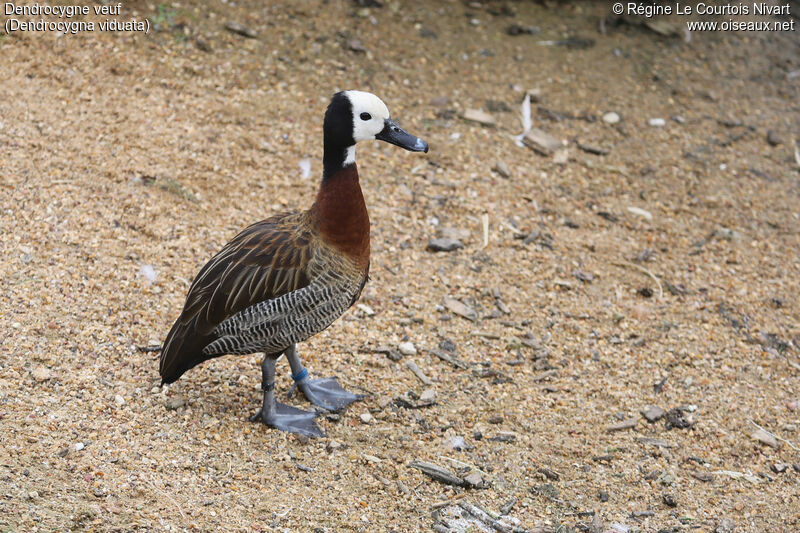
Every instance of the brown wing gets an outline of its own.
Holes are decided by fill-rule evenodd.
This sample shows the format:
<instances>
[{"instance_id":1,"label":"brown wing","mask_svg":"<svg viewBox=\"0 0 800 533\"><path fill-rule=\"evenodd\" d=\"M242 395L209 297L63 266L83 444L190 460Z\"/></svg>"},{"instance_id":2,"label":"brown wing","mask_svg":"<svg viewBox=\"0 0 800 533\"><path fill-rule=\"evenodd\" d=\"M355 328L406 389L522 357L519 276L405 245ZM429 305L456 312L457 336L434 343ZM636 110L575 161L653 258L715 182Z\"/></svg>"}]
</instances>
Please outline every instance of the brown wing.
<instances>
[{"instance_id":1,"label":"brown wing","mask_svg":"<svg viewBox=\"0 0 800 533\"><path fill-rule=\"evenodd\" d=\"M255 304L304 287L309 284L308 264L313 253L307 215L303 214L287 214L274 217L251 225L235 237L200 270L189 291L183 311L166 338L160 360L160 374L164 383L170 383L178 379L185 371L210 358L202 353L204 347L214 339L213 331L222 321Z\"/></svg>"}]
</instances>

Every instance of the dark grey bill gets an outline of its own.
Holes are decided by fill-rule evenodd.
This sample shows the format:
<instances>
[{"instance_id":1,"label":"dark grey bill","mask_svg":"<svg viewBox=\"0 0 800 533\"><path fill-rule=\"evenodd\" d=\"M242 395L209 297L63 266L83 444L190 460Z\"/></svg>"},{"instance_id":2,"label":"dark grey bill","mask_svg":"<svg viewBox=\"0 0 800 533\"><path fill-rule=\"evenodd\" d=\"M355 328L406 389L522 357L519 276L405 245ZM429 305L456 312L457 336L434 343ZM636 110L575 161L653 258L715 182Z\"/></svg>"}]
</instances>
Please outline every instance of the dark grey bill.
<instances>
[{"instance_id":1,"label":"dark grey bill","mask_svg":"<svg viewBox=\"0 0 800 533\"><path fill-rule=\"evenodd\" d=\"M376 139L384 141L401 147L409 151L422 152L428 153L428 144L421 139L408 133L401 128L391 119L386 119L384 129L376 135Z\"/></svg>"}]
</instances>

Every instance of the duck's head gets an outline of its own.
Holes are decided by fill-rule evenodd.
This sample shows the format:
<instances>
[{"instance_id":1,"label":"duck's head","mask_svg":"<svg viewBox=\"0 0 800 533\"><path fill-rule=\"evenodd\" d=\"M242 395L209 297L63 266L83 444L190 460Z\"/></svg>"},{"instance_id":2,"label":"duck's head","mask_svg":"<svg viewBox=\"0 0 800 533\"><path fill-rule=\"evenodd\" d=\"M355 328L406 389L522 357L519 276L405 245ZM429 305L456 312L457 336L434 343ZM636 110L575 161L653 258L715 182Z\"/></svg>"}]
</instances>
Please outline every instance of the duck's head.
<instances>
[{"instance_id":1,"label":"duck's head","mask_svg":"<svg viewBox=\"0 0 800 533\"><path fill-rule=\"evenodd\" d=\"M334 95L325 115L324 127L325 147L353 147L357 142L377 139L399 146L409 151L428 152L428 143L400 128L391 118L387 106L373 93L352 90L340 92ZM348 150L348 159L354 158L354 150Z\"/></svg>"}]
</instances>

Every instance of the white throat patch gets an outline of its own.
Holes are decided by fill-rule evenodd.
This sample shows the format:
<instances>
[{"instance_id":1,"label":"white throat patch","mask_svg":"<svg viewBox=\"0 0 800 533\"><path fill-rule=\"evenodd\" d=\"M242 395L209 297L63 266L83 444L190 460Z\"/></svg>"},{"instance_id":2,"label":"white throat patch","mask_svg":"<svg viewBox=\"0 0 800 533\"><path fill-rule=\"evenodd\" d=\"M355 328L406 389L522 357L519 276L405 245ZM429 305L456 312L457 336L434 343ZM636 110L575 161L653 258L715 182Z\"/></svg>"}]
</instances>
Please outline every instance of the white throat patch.
<instances>
[{"instance_id":1,"label":"white throat patch","mask_svg":"<svg viewBox=\"0 0 800 533\"><path fill-rule=\"evenodd\" d=\"M346 156L343 165L346 166L355 163L355 149L356 149L355 145L346 148Z\"/></svg>"}]
</instances>

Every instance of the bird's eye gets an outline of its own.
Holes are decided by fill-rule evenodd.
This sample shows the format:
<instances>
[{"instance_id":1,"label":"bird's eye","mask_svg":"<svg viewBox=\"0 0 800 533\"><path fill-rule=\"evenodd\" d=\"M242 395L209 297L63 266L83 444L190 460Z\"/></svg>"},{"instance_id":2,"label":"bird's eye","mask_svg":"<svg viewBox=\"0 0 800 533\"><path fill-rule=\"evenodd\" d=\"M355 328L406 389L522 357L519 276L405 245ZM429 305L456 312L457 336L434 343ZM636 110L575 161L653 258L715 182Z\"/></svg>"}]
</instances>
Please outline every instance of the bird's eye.
<instances>
[{"instance_id":1,"label":"bird's eye","mask_svg":"<svg viewBox=\"0 0 800 533\"><path fill-rule=\"evenodd\" d=\"M371 120L372 116L368 113L365 112L360 114L360 118L365 121Z\"/></svg>"}]
</instances>

